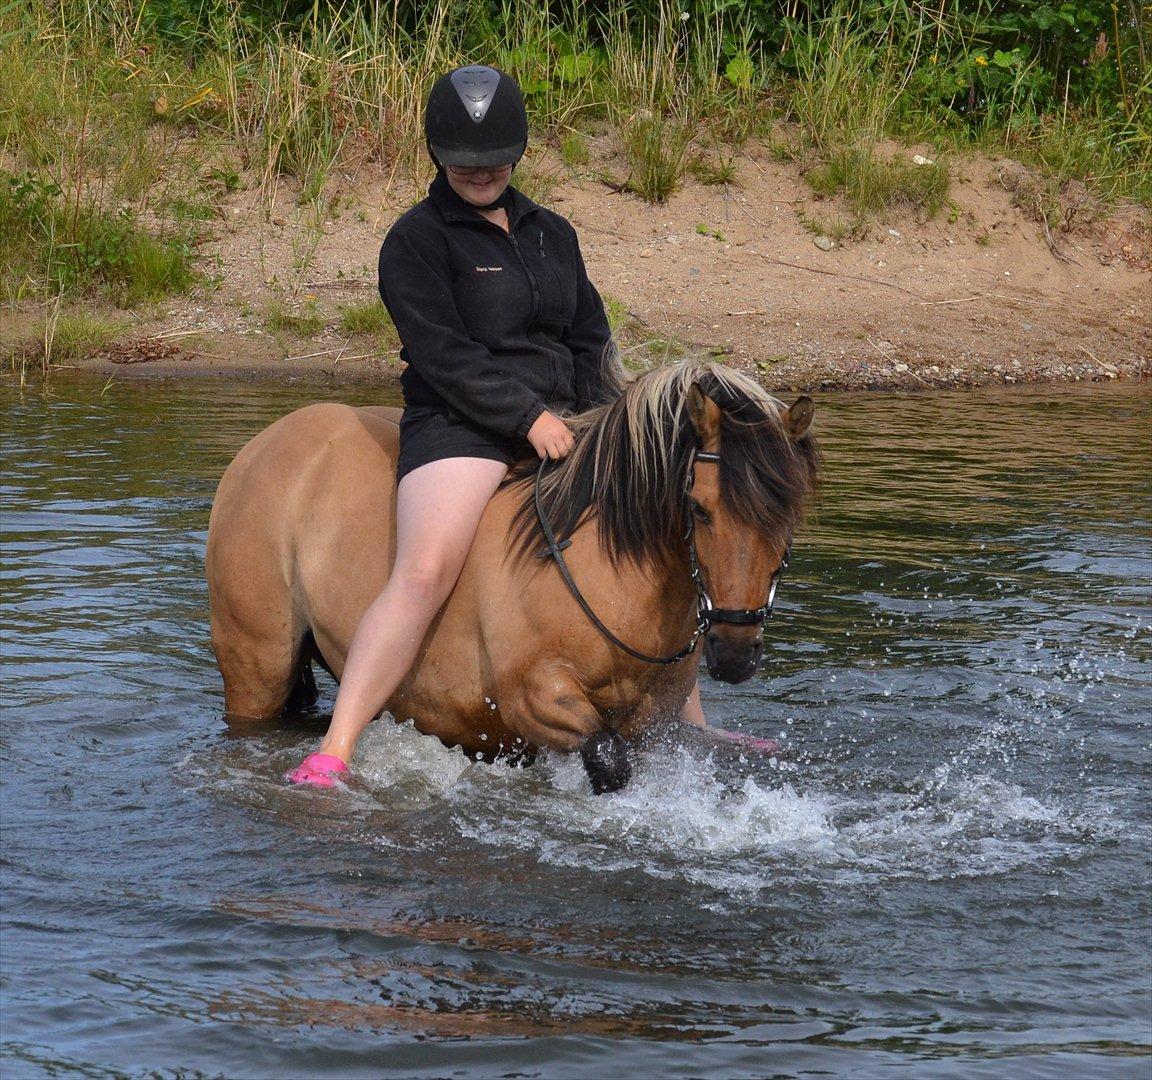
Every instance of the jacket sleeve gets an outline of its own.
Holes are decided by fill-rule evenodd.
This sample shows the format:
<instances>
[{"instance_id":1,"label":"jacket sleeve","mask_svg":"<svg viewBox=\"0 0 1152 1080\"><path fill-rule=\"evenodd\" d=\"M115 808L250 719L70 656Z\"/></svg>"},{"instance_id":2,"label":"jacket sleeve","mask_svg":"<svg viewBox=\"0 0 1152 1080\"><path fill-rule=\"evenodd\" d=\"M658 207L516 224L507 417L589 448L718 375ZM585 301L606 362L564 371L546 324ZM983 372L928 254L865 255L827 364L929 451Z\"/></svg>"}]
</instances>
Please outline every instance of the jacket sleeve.
<instances>
[{"instance_id":1,"label":"jacket sleeve","mask_svg":"<svg viewBox=\"0 0 1152 1080\"><path fill-rule=\"evenodd\" d=\"M458 310L451 288L452 272L447 252L439 236L420 237L413 229L392 230L383 243L379 261L379 291L401 338L406 361L453 409L482 426L506 437L523 437L545 408L543 400L499 363L489 350L470 336Z\"/></svg>"},{"instance_id":2,"label":"jacket sleeve","mask_svg":"<svg viewBox=\"0 0 1152 1080\"><path fill-rule=\"evenodd\" d=\"M572 324L566 335L565 342L572 353L574 369L578 412L610 400L612 393L604 381L605 351L611 344L611 333L602 299L588 277L576 234L572 229L572 240L576 279L576 307Z\"/></svg>"}]
</instances>

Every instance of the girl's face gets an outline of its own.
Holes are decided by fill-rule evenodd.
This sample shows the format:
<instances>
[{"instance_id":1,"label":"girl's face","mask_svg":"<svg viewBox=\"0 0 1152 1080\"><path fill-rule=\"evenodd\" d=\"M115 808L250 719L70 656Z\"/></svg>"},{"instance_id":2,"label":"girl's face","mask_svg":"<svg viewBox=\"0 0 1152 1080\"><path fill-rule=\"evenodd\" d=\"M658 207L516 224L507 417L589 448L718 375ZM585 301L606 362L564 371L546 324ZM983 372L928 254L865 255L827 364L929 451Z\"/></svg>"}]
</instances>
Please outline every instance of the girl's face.
<instances>
[{"instance_id":1,"label":"girl's face","mask_svg":"<svg viewBox=\"0 0 1152 1080\"><path fill-rule=\"evenodd\" d=\"M513 164L497 166L445 166L445 172L451 188L470 205L481 207L495 203L509 183Z\"/></svg>"}]
</instances>

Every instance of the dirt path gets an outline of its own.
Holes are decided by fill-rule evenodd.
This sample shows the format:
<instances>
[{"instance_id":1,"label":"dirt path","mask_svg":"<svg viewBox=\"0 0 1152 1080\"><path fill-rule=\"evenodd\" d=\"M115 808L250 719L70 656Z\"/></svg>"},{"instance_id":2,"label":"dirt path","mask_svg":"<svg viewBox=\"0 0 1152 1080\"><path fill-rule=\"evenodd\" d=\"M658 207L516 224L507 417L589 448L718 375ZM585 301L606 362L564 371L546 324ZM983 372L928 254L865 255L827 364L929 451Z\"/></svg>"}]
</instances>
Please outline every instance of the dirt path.
<instances>
[{"instance_id":1,"label":"dirt path","mask_svg":"<svg viewBox=\"0 0 1152 1080\"><path fill-rule=\"evenodd\" d=\"M1019 207L1019 165L980 157L953 164L950 203L927 223L908 217L872 224L860 235L833 240L850 219L842 205L814 197L796 169L755 146L737 158L737 186L701 186L690 179L666 206L653 206L588 176L577 179L547 154L532 163L532 174L553 179L545 201L575 222L592 278L624 320L621 336L628 357L638 363L691 350L710 351L776 389L914 388L1148 376L1152 371L1152 230L1147 213L1134 207L1047 240L1042 223ZM255 190L230 196L200 253L215 282L132 327L110 351L77 363L83 369L158 376L299 377L326 375L342 380L393 381L400 370L395 343L340 330L341 310L375 298L375 258L381 236L417 193L362 176L344 180L329 217L317 228L306 227L310 208L297 206L286 186L269 215Z\"/></svg>"}]
</instances>

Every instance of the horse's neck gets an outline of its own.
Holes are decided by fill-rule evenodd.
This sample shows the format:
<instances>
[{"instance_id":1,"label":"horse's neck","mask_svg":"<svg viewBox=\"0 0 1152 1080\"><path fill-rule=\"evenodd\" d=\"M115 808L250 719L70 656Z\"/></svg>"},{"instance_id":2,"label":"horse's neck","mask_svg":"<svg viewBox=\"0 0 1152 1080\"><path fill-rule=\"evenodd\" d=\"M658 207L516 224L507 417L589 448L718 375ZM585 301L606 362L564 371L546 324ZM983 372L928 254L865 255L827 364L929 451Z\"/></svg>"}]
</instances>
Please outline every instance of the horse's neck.
<instances>
[{"instance_id":1,"label":"horse's neck","mask_svg":"<svg viewBox=\"0 0 1152 1080\"><path fill-rule=\"evenodd\" d=\"M696 624L697 593L691 579L687 552L664 559L636 563L625 559L613 565L600 543L595 519L583 521L572 538L573 545L564 555L578 589L600 620L631 647L649 655L671 655L686 644ZM542 584L560 610L570 610L579 603L570 592L557 568L550 565L543 571L546 579ZM589 620L585 620L583 630L590 638L602 634Z\"/></svg>"}]
</instances>

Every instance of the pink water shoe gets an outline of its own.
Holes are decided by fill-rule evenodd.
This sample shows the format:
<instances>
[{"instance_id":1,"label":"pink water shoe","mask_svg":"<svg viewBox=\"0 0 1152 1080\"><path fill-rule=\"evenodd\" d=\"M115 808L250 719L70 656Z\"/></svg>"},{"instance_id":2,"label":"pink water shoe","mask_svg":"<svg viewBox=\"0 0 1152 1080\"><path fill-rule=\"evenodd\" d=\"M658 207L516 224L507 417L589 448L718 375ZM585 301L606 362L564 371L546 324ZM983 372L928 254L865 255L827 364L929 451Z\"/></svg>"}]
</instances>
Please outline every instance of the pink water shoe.
<instances>
[{"instance_id":1,"label":"pink water shoe","mask_svg":"<svg viewBox=\"0 0 1152 1080\"><path fill-rule=\"evenodd\" d=\"M729 742L765 755L777 755L785 753L783 746L775 740L756 737L743 732L716 728L711 728L710 731L715 735Z\"/></svg>"},{"instance_id":2,"label":"pink water shoe","mask_svg":"<svg viewBox=\"0 0 1152 1080\"><path fill-rule=\"evenodd\" d=\"M334 755L319 753L313 753L304 759L297 767L287 774L286 779L292 783L327 788L335 786L338 777L349 770L347 764L342 760Z\"/></svg>"}]
</instances>

